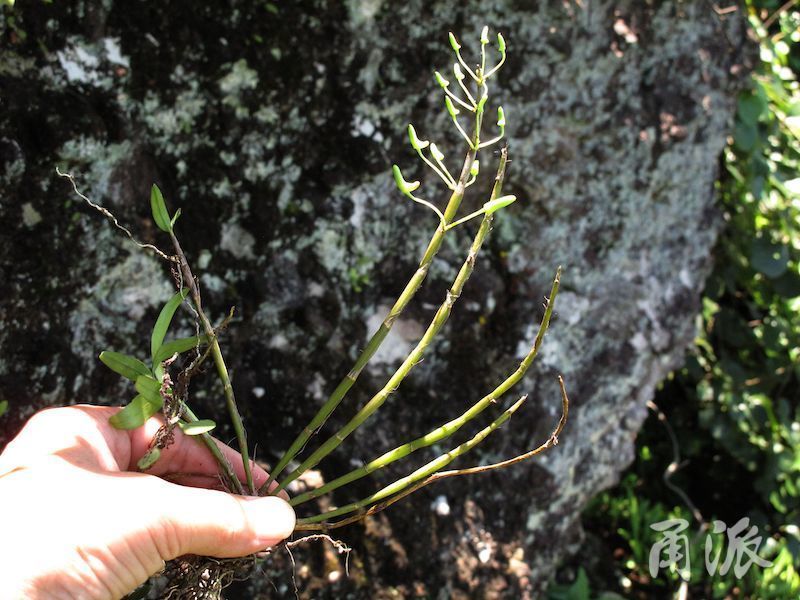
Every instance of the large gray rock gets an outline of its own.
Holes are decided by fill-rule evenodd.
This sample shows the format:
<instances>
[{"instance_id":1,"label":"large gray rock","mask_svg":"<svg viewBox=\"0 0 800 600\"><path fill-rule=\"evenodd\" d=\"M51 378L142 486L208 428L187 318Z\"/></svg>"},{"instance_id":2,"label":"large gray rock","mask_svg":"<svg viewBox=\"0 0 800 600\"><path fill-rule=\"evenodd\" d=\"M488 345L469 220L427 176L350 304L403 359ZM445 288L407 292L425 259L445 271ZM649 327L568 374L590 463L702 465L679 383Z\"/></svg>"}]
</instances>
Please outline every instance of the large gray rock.
<instances>
[{"instance_id":1,"label":"large gray rock","mask_svg":"<svg viewBox=\"0 0 800 600\"><path fill-rule=\"evenodd\" d=\"M515 455L545 440L558 417L557 372L565 377L574 405L559 447L533 462L505 471L430 487L363 526L341 530L340 537L355 547L349 578L328 587L330 595L463 597L536 596L561 558L580 540L579 511L594 494L612 484L632 458L633 442L656 384L683 360L720 223L712 188L743 71L744 25L740 15L719 16L708 2L386 2L235 3L23 3L3 10L0 135L0 393L12 406L1 422L0 448L31 413L44 406L80 401L119 403L131 391L95 359L102 348L146 354L149 327L171 290L166 265L138 249L78 199L55 173L56 164L74 173L82 191L114 212L141 240L167 245L149 219L148 186L158 181L171 207L184 208L178 232L201 280L210 314L218 320L235 304L239 314L223 340L241 407L260 458L273 462L343 374L412 271L436 220L400 196L392 185L388 167L396 161L433 196L437 181L418 167L403 133L409 119L456 157L461 151L430 73L452 61L445 35L453 29L470 52L484 23L505 33L510 58L491 91L506 108L512 161L506 189L521 199L497 218L496 227L443 337L386 406L322 466L326 479L438 424L461 411L513 370L532 339L556 265L565 266L556 317L536 365L517 390L532 396L522 413L461 465ZM451 235L423 290L327 430L331 431L381 386L430 319L466 249L470 226ZM265 564L278 591L262 577L247 594L294 596L284 561ZM332 557L300 552L300 587L322 585ZM196 411L227 423L217 387L200 387L193 396ZM340 502L367 495L378 483L365 479L335 497ZM417 458L377 477L387 482L421 463ZM430 509L436 497L452 509L447 517ZM477 194L464 204L470 210L484 200Z\"/></svg>"}]
</instances>

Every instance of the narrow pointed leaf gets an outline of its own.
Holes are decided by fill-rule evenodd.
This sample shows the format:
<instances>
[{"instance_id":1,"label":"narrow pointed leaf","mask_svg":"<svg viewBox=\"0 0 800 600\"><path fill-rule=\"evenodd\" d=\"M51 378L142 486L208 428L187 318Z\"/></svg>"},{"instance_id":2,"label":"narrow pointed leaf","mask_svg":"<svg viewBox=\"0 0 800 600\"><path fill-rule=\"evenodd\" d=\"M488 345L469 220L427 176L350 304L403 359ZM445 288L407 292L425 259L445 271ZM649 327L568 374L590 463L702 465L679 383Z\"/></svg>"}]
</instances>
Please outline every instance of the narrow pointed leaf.
<instances>
[{"instance_id":1,"label":"narrow pointed leaf","mask_svg":"<svg viewBox=\"0 0 800 600\"><path fill-rule=\"evenodd\" d=\"M157 185L153 184L151 191L151 197L150 199L153 218L157 226L163 231L169 233L172 229L169 215L161 192Z\"/></svg>"},{"instance_id":2,"label":"narrow pointed leaf","mask_svg":"<svg viewBox=\"0 0 800 600\"><path fill-rule=\"evenodd\" d=\"M179 425L184 434L190 436L194 436L210 432L217 424L212 420L205 419L189 423L184 422L180 422Z\"/></svg>"},{"instance_id":3,"label":"narrow pointed leaf","mask_svg":"<svg viewBox=\"0 0 800 600\"><path fill-rule=\"evenodd\" d=\"M174 225L177 221L181 214L181 208L178 208L171 220L170 223L171 228L175 226Z\"/></svg>"},{"instance_id":4,"label":"narrow pointed leaf","mask_svg":"<svg viewBox=\"0 0 800 600\"><path fill-rule=\"evenodd\" d=\"M151 402L140 394L133 398L131 402L121 410L109 418L109 423L116 429L126 430L135 429L141 426L152 416L158 412L161 406L156 403Z\"/></svg>"},{"instance_id":5,"label":"narrow pointed leaf","mask_svg":"<svg viewBox=\"0 0 800 600\"><path fill-rule=\"evenodd\" d=\"M135 385L137 392L152 404L157 405L157 409L160 409L163 404L163 399L161 395L161 383L152 378L152 376L141 376L136 379Z\"/></svg>"},{"instance_id":6,"label":"narrow pointed leaf","mask_svg":"<svg viewBox=\"0 0 800 600\"><path fill-rule=\"evenodd\" d=\"M193 349L199 345L203 345L208 343L208 337L202 334L199 339L195 336L173 340L162 345L153 358L153 364L157 365L173 356L176 352L179 354Z\"/></svg>"},{"instance_id":7,"label":"narrow pointed leaf","mask_svg":"<svg viewBox=\"0 0 800 600\"><path fill-rule=\"evenodd\" d=\"M110 351L103 351L99 357L101 361L112 370L126 378L134 381L140 376L150 374L150 369L141 361L135 358L121 353Z\"/></svg>"},{"instance_id":8,"label":"narrow pointed leaf","mask_svg":"<svg viewBox=\"0 0 800 600\"><path fill-rule=\"evenodd\" d=\"M189 293L188 289L184 288L169 300L162 309L158 317L151 336L151 358L155 356L162 344L175 313L179 306Z\"/></svg>"}]
</instances>

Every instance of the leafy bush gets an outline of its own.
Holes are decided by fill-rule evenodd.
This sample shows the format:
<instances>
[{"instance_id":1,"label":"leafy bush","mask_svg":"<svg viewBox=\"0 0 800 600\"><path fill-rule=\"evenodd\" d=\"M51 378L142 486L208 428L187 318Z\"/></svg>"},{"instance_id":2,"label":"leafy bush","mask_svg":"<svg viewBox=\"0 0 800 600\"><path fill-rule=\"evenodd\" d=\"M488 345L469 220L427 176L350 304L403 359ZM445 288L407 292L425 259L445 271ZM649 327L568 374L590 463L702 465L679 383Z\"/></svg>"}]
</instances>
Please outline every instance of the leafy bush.
<instances>
[{"instance_id":1,"label":"leafy bush","mask_svg":"<svg viewBox=\"0 0 800 600\"><path fill-rule=\"evenodd\" d=\"M599 586L648 597L672 595L682 583L678 570L664 570L651 582L647 566L649 548L662 536L648 525L674 516L693 522L692 509L667 485L661 484L665 466L673 461L676 447L680 456L670 477L696 506L693 527L697 531L699 516L707 523L719 519L730 525L747 515L766 540L759 554L773 562L771 568L752 567L745 577L709 575L705 568L702 537L693 541L688 588L692 597L794 598L800 596L800 529L800 319L800 88L797 77L800 67L800 10L794 5L768 0L747 0L746 5L753 34L760 40L760 57L748 89L740 95L732 136L724 154L717 191L727 225L716 248L715 267L704 292L698 337L684 367L664 383L656 398L675 434L674 445L655 418L648 421L641 434L636 462L619 487L600 496L585 513L586 528L615 549L613 573L591 572Z\"/></svg>"}]
</instances>

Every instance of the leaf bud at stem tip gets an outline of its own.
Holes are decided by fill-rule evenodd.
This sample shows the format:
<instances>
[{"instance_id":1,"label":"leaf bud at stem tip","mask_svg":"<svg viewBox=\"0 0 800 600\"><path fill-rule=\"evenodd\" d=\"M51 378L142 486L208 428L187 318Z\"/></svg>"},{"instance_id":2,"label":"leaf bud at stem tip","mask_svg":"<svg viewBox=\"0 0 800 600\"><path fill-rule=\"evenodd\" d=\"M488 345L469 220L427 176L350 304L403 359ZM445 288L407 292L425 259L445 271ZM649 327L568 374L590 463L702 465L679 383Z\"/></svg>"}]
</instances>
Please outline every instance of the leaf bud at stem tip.
<instances>
[{"instance_id":1,"label":"leaf bud at stem tip","mask_svg":"<svg viewBox=\"0 0 800 600\"><path fill-rule=\"evenodd\" d=\"M498 32L497 37L498 49L501 54L505 56L506 48L506 44L503 35L499 33Z\"/></svg>"},{"instance_id":2,"label":"leaf bud at stem tip","mask_svg":"<svg viewBox=\"0 0 800 600\"><path fill-rule=\"evenodd\" d=\"M456 108L452 102L449 97L445 97L445 102L447 111L454 120L460 111Z\"/></svg>"},{"instance_id":3,"label":"leaf bud at stem tip","mask_svg":"<svg viewBox=\"0 0 800 600\"><path fill-rule=\"evenodd\" d=\"M415 151L420 151L428 146L430 142L426 140L420 140L417 135L415 129L412 124L408 124L408 134L410 142Z\"/></svg>"},{"instance_id":4,"label":"leaf bud at stem tip","mask_svg":"<svg viewBox=\"0 0 800 600\"><path fill-rule=\"evenodd\" d=\"M435 71L434 75L438 84L439 85L443 88L447 88L449 85L449 81L448 81L442 76L440 72L436 71Z\"/></svg>"},{"instance_id":5,"label":"leaf bud at stem tip","mask_svg":"<svg viewBox=\"0 0 800 600\"><path fill-rule=\"evenodd\" d=\"M480 164L478 159L474 160L470 169L470 175L476 178L479 173L480 165Z\"/></svg>"},{"instance_id":6,"label":"leaf bud at stem tip","mask_svg":"<svg viewBox=\"0 0 800 600\"><path fill-rule=\"evenodd\" d=\"M420 181L408 182L404 179L398 165L393 165L393 175L398 189L405 195L411 197L411 192L420 187Z\"/></svg>"},{"instance_id":7,"label":"leaf bud at stem tip","mask_svg":"<svg viewBox=\"0 0 800 600\"><path fill-rule=\"evenodd\" d=\"M431 153L435 160L440 161L444 159L444 154L440 151L436 145L436 144L431 143L430 148Z\"/></svg>"},{"instance_id":8,"label":"leaf bud at stem tip","mask_svg":"<svg viewBox=\"0 0 800 600\"><path fill-rule=\"evenodd\" d=\"M506 123L504 111L501 105L498 108L498 117L497 126L503 128L501 127L505 127Z\"/></svg>"},{"instance_id":9,"label":"leaf bud at stem tip","mask_svg":"<svg viewBox=\"0 0 800 600\"><path fill-rule=\"evenodd\" d=\"M452 32L449 32L449 41L452 48L456 53L460 50L461 46L456 39L456 38Z\"/></svg>"},{"instance_id":10,"label":"leaf bud at stem tip","mask_svg":"<svg viewBox=\"0 0 800 600\"><path fill-rule=\"evenodd\" d=\"M480 41L482 45L485 45L489 43L488 34L488 26L484 26L482 30L481 35Z\"/></svg>"}]
</instances>

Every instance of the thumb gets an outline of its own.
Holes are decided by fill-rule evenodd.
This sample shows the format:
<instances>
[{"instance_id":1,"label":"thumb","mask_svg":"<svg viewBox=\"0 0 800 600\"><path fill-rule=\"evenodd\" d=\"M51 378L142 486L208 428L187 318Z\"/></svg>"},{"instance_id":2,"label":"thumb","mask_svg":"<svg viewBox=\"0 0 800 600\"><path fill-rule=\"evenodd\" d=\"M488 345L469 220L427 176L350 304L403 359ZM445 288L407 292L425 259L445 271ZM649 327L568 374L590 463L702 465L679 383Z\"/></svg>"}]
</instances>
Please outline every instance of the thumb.
<instances>
[{"instance_id":1,"label":"thumb","mask_svg":"<svg viewBox=\"0 0 800 600\"><path fill-rule=\"evenodd\" d=\"M162 527L156 528L152 535L162 538L155 540L164 561L186 554L194 554L223 558L244 556L264 550L291 535L295 525L295 512L286 501L278 497L245 497L214 490L200 489L167 484L171 488L168 501L162 503L166 512L160 520Z\"/></svg>"}]
</instances>

